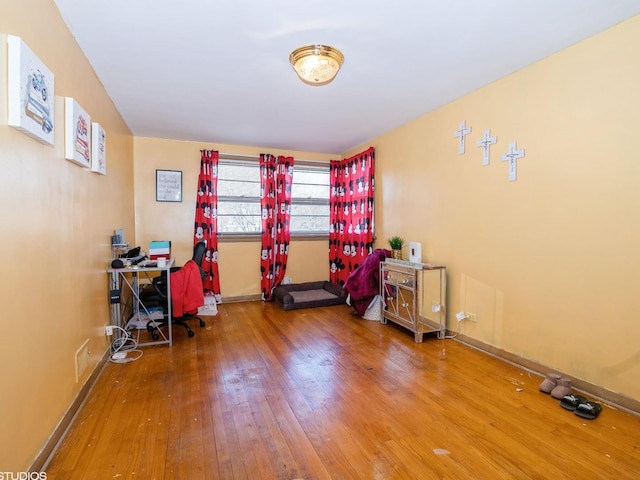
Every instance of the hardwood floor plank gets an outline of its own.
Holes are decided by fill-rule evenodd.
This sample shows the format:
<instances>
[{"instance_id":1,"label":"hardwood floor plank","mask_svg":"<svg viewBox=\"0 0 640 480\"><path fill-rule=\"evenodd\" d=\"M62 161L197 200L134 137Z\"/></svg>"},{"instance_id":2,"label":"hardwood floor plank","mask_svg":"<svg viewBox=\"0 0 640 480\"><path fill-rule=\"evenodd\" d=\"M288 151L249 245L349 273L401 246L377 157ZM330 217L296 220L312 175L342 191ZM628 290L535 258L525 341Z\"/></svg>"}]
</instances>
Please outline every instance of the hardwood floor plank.
<instances>
[{"instance_id":1,"label":"hardwood floor plank","mask_svg":"<svg viewBox=\"0 0 640 480\"><path fill-rule=\"evenodd\" d=\"M278 479L528 479L640 479L640 417L606 406L595 421L584 420L558 406L560 402L537 390L542 378L452 340L426 337L421 345L414 342L414 335L400 327L364 320L343 306L284 312L277 305L248 302L219 305L219 315L207 318L207 325L189 339L182 328L175 328L174 347L143 347L144 356L134 363L108 364L47 468L47 479L194 479Z\"/></svg>"}]
</instances>

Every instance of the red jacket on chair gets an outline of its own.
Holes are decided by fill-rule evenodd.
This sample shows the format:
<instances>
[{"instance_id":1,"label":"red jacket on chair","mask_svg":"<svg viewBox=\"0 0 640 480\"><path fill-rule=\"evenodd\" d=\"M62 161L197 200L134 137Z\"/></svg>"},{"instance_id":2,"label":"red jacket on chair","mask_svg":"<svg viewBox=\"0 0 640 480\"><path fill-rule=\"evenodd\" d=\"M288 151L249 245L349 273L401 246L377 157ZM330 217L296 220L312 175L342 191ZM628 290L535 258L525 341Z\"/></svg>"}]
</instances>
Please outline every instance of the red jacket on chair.
<instances>
[{"instance_id":1,"label":"red jacket on chair","mask_svg":"<svg viewBox=\"0 0 640 480\"><path fill-rule=\"evenodd\" d=\"M184 266L175 272L171 273L170 282L172 309L172 314L174 318L178 318L188 314L196 313L199 307L204 305L204 297L202 281L200 270L195 261L189 260Z\"/></svg>"}]
</instances>

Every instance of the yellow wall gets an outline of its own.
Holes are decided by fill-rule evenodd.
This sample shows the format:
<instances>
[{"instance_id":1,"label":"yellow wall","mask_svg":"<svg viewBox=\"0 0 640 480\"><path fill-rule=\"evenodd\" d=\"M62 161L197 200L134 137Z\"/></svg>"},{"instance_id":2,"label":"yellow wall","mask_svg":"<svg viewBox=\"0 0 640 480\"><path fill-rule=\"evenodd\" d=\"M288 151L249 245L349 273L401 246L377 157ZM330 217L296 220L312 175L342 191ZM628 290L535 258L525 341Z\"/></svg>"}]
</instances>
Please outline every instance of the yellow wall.
<instances>
[{"instance_id":1,"label":"yellow wall","mask_svg":"<svg viewBox=\"0 0 640 480\"><path fill-rule=\"evenodd\" d=\"M53 2L46 0L0 0L0 149L1 167L0 182L1 236L0 261L3 273L0 292L0 325L4 337L0 351L2 370L0 461L2 471L23 471L30 465L76 396L108 346L102 325L108 322L106 267L110 258L110 238L114 228L124 228L133 237L132 136L63 22ZM55 146L46 146L7 125L6 72L6 38L8 34L20 36L55 75ZM82 168L64 159L64 96L72 96L107 131L107 175L103 176ZM75 353L88 338L91 353L89 367L76 383Z\"/></svg>"},{"instance_id":2,"label":"yellow wall","mask_svg":"<svg viewBox=\"0 0 640 480\"><path fill-rule=\"evenodd\" d=\"M292 156L299 160L329 161L334 155L294 151L275 151L265 148L219 144L215 145L192 142L136 137L134 141L135 171L136 237L144 250L148 249L149 240L172 240L172 254L179 266L191 257L193 246L193 230L197 182L200 166L200 149L213 149L223 153L257 156L261 153ZM222 298L256 296L260 294L260 239L252 242L238 242L220 241L218 261ZM287 275L295 282L319 280L328 280L329 275L328 258L328 241L300 241L292 240L290 247ZM181 170L183 174L183 201L179 203L155 202L155 173L156 169Z\"/></svg>"},{"instance_id":3,"label":"yellow wall","mask_svg":"<svg viewBox=\"0 0 640 480\"><path fill-rule=\"evenodd\" d=\"M640 16L626 22L481 89L374 140L377 167L376 218L378 244L393 234L422 243L423 260L446 263L448 270L448 328L456 329L455 312L464 311L477 314L478 323L463 322L461 332L482 342L500 348L635 399L640 399L640 324L639 320L640 238L640 139L638 116L640 112L640 58L635 50L640 43ZM517 164L518 181L509 182L507 164L499 159L513 141L527 153ZM481 149L475 145L487 128L499 141L491 149L491 165L482 167ZM464 155L459 155L454 133L464 119L472 128Z\"/></svg>"}]
</instances>

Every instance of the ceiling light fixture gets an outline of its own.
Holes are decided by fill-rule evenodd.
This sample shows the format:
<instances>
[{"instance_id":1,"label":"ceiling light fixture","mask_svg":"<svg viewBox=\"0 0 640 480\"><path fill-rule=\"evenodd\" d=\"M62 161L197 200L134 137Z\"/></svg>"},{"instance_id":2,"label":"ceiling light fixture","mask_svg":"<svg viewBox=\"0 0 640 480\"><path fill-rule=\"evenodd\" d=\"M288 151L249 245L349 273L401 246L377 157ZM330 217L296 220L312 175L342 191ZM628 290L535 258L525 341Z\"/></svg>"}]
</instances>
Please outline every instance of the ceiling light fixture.
<instances>
[{"instance_id":1,"label":"ceiling light fixture","mask_svg":"<svg viewBox=\"0 0 640 480\"><path fill-rule=\"evenodd\" d=\"M320 86L328 84L334 79L338 72L344 61L344 56L340 51L330 46L320 45L315 44L301 47L293 51L290 55L289 60L300 79L306 84L314 86Z\"/></svg>"}]
</instances>

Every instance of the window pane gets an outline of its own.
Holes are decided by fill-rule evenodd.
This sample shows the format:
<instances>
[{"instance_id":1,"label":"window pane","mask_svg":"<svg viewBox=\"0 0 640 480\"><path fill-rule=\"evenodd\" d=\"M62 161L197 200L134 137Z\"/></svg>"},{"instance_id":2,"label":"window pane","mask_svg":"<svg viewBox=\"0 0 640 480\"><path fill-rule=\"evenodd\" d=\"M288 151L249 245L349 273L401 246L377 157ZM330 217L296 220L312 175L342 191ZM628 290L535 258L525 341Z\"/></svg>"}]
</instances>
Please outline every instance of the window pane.
<instances>
[{"instance_id":1,"label":"window pane","mask_svg":"<svg viewBox=\"0 0 640 480\"><path fill-rule=\"evenodd\" d=\"M297 217L291 216L290 232L295 233L327 233L329 229L329 217Z\"/></svg>"},{"instance_id":2,"label":"window pane","mask_svg":"<svg viewBox=\"0 0 640 480\"><path fill-rule=\"evenodd\" d=\"M311 204L303 205L298 205L292 204L291 217L291 223L290 230L293 232L328 232L329 228L329 210L327 206L323 205L315 205Z\"/></svg>"},{"instance_id":3,"label":"window pane","mask_svg":"<svg viewBox=\"0 0 640 480\"><path fill-rule=\"evenodd\" d=\"M323 171L302 169L298 170L294 168L294 182L292 188L292 198L316 198L329 199L329 173L328 169Z\"/></svg>"},{"instance_id":4,"label":"window pane","mask_svg":"<svg viewBox=\"0 0 640 480\"><path fill-rule=\"evenodd\" d=\"M218 196L259 197L260 193L259 176L259 167L256 163L238 164L220 164L218 170Z\"/></svg>"},{"instance_id":5,"label":"window pane","mask_svg":"<svg viewBox=\"0 0 640 480\"><path fill-rule=\"evenodd\" d=\"M328 233L329 229L329 167L316 167L300 166L294 168L294 176L292 190L291 232L298 233Z\"/></svg>"},{"instance_id":6,"label":"window pane","mask_svg":"<svg viewBox=\"0 0 640 480\"><path fill-rule=\"evenodd\" d=\"M261 227L260 207L258 201L249 202L223 201L218 201L218 228L221 233L260 233Z\"/></svg>"}]
</instances>

